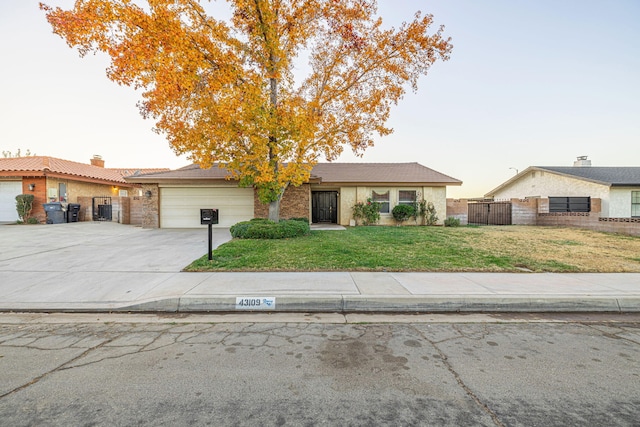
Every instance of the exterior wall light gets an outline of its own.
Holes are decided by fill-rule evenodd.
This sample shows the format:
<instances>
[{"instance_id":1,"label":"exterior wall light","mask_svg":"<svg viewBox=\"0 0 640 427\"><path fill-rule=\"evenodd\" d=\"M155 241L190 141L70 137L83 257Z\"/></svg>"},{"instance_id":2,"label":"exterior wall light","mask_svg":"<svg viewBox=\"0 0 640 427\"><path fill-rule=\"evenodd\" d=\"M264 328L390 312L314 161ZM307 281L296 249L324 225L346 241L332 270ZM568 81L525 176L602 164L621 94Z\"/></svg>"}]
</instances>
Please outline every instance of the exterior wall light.
<instances>
[{"instance_id":1,"label":"exterior wall light","mask_svg":"<svg viewBox=\"0 0 640 427\"><path fill-rule=\"evenodd\" d=\"M145 193L145 197L150 198L152 196L152 192L149 190L148 189Z\"/></svg>"},{"instance_id":2,"label":"exterior wall light","mask_svg":"<svg viewBox=\"0 0 640 427\"><path fill-rule=\"evenodd\" d=\"M32 183L28 185L28 187L30 191L34 191L36 184L34 183Z\"/></svg>"}]
</instances>

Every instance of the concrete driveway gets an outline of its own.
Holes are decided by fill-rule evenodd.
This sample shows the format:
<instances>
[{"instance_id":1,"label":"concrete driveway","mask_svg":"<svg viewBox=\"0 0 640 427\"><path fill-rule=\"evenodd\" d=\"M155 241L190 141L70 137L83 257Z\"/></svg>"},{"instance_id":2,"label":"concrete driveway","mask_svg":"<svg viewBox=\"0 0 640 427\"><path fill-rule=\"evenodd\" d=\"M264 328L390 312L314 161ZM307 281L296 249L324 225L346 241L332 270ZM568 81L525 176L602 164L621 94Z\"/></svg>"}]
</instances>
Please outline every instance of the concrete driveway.
<instances>
[{"instance_id":1,"label":"concrete driveway","mask_svg":"<svg viewBox=\"0 0 640 427\"><path fill-rule=\"evenodd\" d=\"M257 301L269 296L269 309L280 311L315 312L398 312L407 313L445 311L551 311L582 312L586 311L635 312L640 311L640 273L576 274L385 272L213 272L183 273L182 269L192 261L206 254L208 247L208 229L181 230L149 229L112 223L83 222L79 223L31 226L0 225L0 311L93 311L229 312L246 309L237 301ZM228 229L214 229L214 247L230 239Z\"/></svg>"},{"instance_id":2,"label":"concrete driveway","mask_svg":"<svg viewBox=\"0 0 640 427\"><path fill-rule=\"evenodd\" d=\"M66 272L178 272L194 260L206 254L208 249L208 229L143 229L139 227L107 222L79 222L77 223L41 225L34 226L0 225L0 272ZM228 229L213 229L214 247L231 239Z\"/></svg>"}]
</instances>

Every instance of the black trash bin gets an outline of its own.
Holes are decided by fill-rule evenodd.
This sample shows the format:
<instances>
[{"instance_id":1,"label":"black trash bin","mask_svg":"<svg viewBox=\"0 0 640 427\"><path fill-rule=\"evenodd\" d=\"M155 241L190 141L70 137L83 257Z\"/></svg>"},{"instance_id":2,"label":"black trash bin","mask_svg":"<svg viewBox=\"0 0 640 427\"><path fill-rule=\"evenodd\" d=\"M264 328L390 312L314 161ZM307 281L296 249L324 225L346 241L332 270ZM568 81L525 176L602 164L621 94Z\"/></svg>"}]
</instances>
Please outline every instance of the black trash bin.
<instances>
[{"instance_id":1,"label":"black trash bin","mask_svg":"<svg viewBox=\"0 0 640 427\"><path fill-rule=\"evenodd\" d=\"M58 224L66 222L65 216L65 212L63 211L61 203L57 202L52 203L44 203L43 206L47 216L46 223L49 224Z\"/></svg>"},{"instance_id":2,"label":"black trash bin","mask_svg":"<svg viewBox=\"0 0 640 427\"><path fill-rule=\"evenodd\" d=\"M69 203L67 209L67 222L78 222L79 220L79 213L81 205L79 204L75 204Z\"/></svg>"}]
</instances>

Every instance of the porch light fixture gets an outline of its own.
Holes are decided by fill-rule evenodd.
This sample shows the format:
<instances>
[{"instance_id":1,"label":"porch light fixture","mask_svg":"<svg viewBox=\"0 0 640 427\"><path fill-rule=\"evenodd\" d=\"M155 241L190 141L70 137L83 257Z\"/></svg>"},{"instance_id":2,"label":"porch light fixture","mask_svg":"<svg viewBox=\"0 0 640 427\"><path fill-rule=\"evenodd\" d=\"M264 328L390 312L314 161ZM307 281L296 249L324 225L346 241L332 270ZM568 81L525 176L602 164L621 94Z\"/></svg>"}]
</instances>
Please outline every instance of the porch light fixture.
<instances>
[{"instance_id":1,"label":"porch light fixture","mask_svg":"<svg viewBox=\"0 0 640 427\"><path fill-rule=\"evenodd\" d=\"M34 183L32 183L28 185L28 187L30 191L34 191L36 184Z\"/></svg>"},{"instance_id":2,"label":"porch light fixture","mask_svg":"<svg viewBox=\"0 0 640 427\"><path fill-rule=\"evenodd\" d=\"M152 196L152 192L149 190L148 189L145 193L145 197L150 198Z\"/></svg>"}]
</instances>

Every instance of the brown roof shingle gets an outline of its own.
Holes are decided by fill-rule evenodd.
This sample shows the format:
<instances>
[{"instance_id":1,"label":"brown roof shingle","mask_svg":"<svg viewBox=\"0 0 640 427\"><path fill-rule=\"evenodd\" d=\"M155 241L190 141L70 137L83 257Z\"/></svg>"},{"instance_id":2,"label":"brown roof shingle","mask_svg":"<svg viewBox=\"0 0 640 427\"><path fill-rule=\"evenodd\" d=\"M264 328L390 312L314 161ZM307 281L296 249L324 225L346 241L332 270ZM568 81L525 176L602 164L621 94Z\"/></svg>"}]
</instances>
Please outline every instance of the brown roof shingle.
<instances>
[{"instance_id":1,"label":"brown roof shingle","mask_svg":"<svg viewBox=\"0 0 640 427\"><path fill-rule=\"evenodd\" d=\"M462 185L461 181L414 162L412 163L320 163L314 166L312 173L312 177L319 177L323 183L374 183L397 184L433 184Z\"/></svg>"},{"instance_id":2,"label":"brown roof shingle","mask_svg":"<svg viewBox=\"0 0 640 427\"><path fill-rule=\"evenodd\" d=\"M384 184L414 184L423 185L427 184L442 185L462 185L461 181L416 163L319 163L314 166L311 173L311 180L318 180L323 183ZM145 182L224 179L229 175L228 171L215 165L208 169L202 169L195 164L175 170L126 178L130 182Z\"/></svg>"}]
</instances>

